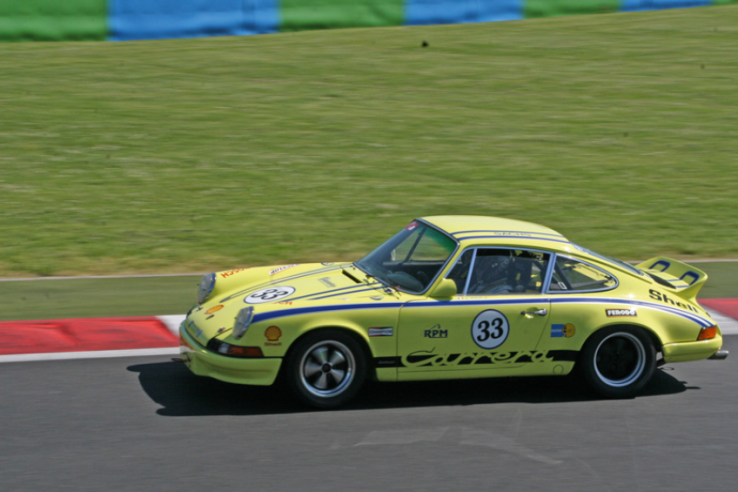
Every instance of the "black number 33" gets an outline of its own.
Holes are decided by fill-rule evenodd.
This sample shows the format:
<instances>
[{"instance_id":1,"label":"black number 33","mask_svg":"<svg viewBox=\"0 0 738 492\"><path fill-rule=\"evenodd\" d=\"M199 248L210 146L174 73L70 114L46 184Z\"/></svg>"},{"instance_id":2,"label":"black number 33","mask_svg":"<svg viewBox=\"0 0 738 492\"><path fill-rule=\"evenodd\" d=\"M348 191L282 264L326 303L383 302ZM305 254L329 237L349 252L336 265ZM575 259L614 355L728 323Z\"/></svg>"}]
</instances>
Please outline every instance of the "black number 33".
<instances>
[{"instance_id":1,"label":"black number 33","mask_svg":"<svg viewBox=\"0 0 738 492\"><path fill-rule=\"evenodd\" d=\"M490 338L497 339L501 337L504 333L502 327L503 321L499 318L495 318L491 323L485 320L481 321L477 327L482 331L482 334L476 337L478 341L483 342ZM494 330L491 334L490 332L490 327Z\"/></svg>"}]
</instances>

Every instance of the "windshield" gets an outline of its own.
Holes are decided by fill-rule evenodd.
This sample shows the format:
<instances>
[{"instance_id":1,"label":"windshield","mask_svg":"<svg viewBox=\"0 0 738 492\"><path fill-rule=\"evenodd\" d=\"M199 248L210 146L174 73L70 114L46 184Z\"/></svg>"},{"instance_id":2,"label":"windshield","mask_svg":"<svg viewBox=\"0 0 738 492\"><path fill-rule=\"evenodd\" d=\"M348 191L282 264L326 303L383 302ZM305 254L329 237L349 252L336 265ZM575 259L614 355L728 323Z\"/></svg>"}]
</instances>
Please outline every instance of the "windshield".
<instances>
[{"instance_id":1,"label":"windshield","mask_svg":"<svg viewBox=\"0 0 738 492\"><path fill-rule=\"evenodd\" d=\"M393 286L415 293L422 292L427 289L432 281L438 274L457 246L455 241L439 231L419 222L414 221L378 248L354 264L366 273Z\"/></svg>"}]
</instances>

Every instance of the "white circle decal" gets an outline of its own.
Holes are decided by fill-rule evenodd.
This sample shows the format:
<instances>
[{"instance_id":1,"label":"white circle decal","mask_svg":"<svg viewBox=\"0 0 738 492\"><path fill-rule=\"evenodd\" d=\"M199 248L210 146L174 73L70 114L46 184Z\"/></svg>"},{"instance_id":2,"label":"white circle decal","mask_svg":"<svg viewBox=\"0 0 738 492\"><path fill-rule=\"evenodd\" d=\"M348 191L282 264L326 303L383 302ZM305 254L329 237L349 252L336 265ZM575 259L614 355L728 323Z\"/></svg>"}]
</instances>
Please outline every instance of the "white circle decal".
<instances>
[{"instance_id":1,"label":"white circle decal","mask_svg":"<svg viewBox=\"0 0 738 492\"><path fill-rule=\"evenodd\" d=\"M255 292L244 298L244 302L250 304L257 304L270 302L284 298L289 296L295 292L295 288L287 286L279 286L265 289Z\"/></svg>"},{"instance_id":2,"label":"white circle decal","mask_svg":"<svg viewBox=\"0 0 738 492\"><path fill-rule=\"evenodd\" d=\"M477 345L485 349L492 349L498 347L504 343L509 333L509 323L505 316L500 312L496 310L486 310L477 315L472 325L472 338Z\"/></svg>"}]
</instances>

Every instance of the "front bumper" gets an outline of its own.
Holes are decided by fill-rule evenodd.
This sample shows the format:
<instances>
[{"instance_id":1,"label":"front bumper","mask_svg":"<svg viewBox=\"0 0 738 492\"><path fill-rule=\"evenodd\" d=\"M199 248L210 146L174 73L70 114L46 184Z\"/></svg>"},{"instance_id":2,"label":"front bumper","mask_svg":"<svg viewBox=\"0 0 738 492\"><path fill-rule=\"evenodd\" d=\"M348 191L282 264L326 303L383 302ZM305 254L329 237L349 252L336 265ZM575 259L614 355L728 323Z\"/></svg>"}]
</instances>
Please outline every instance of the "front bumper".
<instances>
[{"instance_id":1,"label":"front bumper","mask_svg":"<svg viewBox=\"0 0 738 492\"><path fill-rule=\"evenodd\" d=\"M714 338L709 340L696 341L692 342L681 342L664 344L663 349L663 356L666 363L682 362L706 359L710 358L720 350L722 346L722 337L719 335Z\"/></svg>"},{"instance_id":2,"label":"front bumper","mask_svg":"<svg viewBox=\"0 0 738 492\"><path fill-rule=\"evenodd\" d=\"M282 358L243 358L229 357L214 353L208 350L187 333L183 326L180 326L179 332L180 338L180 352L183 360L187 367L196 375L211 377L223 381L231 383L268 386L274 383L281 367Z\"/></svg>"}]
</instances>

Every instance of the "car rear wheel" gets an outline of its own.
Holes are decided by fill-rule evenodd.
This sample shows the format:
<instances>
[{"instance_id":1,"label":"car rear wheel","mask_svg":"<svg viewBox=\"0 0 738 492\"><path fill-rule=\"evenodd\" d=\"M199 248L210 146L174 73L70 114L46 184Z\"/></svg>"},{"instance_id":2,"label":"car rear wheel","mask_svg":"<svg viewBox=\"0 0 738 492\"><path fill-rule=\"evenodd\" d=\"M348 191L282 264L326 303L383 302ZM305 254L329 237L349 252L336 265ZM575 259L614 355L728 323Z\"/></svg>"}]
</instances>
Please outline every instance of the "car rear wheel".
<instances>
[{"instance_id":1,"label":"car rear wheel","mask_svg":"<svg viewBox=\"0 0 738 492\"><path fill-rule=\"evenodd\" d=\"M656 354L655 349L650 339L642 329L635 327L613 327L602 329L594 333L586 343L581 354L582 373L589 386L602 395L611 398L626 398L634 396L650 379L655 371L656 363Z\"/></svg>"},{"instance_id":2,"label":"car rear wheel","mask_svg":"<svg viewBox=\"0 0 738 492\"><path fill-rule=\"evenodd\" d=\"M326 330L311 334L298 341L288 360L288 381L293 391L299 399L317 408L332 408L343 404L355 396L363 383L366 375L366 358L360 345L351 335L337 330Z\"/></svg>"}]
</instances>

